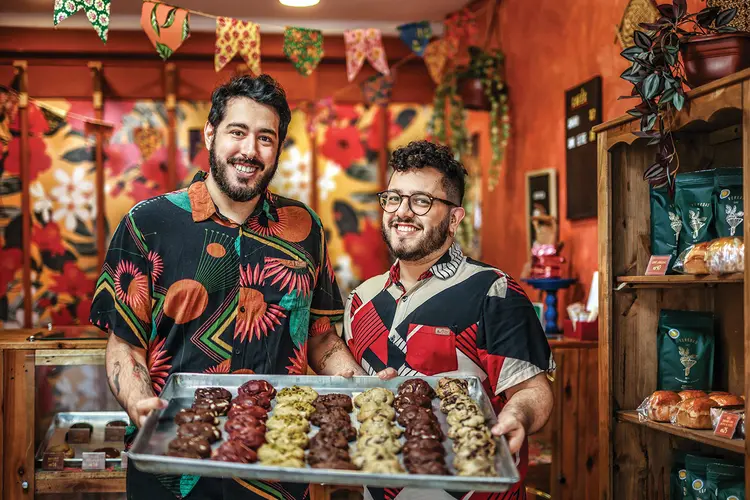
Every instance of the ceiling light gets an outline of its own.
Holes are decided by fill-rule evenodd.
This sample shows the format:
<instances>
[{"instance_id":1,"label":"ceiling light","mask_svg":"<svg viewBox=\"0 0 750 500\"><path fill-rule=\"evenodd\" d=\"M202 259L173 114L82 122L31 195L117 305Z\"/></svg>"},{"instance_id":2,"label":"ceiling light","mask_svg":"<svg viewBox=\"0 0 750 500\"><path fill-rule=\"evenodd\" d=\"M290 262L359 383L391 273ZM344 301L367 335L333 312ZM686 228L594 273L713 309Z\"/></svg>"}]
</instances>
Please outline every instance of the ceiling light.
<instances>
[{"instance_id":1,"label":"ceiling light","mask_svg":"<svg viewBox=\"0 0 750 500\"><path fill-rule=\"evenodd\" d=\"M278 0L283 5L293 7L309 7L318 4L320 0Z\"/></svg>"}]
</instances>

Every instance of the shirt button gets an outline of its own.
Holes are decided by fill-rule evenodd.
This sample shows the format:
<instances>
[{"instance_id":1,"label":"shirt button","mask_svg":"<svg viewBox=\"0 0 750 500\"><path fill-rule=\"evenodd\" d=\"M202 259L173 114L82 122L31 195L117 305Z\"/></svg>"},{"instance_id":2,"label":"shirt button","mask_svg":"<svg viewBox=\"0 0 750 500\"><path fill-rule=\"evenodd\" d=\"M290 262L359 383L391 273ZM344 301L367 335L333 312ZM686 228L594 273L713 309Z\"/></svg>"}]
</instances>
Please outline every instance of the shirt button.
<instances>
[{"instance_id":1,"label":"shirt button","mask_svg":"<svg viewBox=\"0 0 750 500\"><path fill-rule=\"evenodd\" d=\"M237 355L240 355L241 353L240 349L238 348L233 352Z\"/></svg>"},{"instance_id":2,"label":"shirt button","mask_svg":"<svg viewBox=\"0 0 750 500\"><path fill-rule=\"evenodd\" d=\"M246 310L245 306L241 306L240 308L240 312L244 313Z\"/></svg>"}]
</instances>

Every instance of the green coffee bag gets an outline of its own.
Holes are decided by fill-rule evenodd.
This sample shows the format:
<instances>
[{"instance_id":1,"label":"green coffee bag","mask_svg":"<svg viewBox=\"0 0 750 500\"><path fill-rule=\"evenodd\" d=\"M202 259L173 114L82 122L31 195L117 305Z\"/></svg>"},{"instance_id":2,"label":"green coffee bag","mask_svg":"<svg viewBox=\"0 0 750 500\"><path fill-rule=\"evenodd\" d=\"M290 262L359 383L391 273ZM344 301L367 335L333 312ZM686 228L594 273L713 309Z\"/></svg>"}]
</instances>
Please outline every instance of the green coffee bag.
<instances>
[{"instance_id":1,"label":"green coffee bag","mask_svg":"<svg viewBox=\"0 0 750 500\"><path fill-rule=\"evenodd\" d=\"M714 317L712 313L670 310L661 310L659 319L657 343L658 365L658 389L677 391L692 389L710 391L712 387L714 352Z\"/></svg>"},{"instance_id":2,"label":"green coffee bag","mask_svg":"<svg viewBox=\"0 0 750 500\"><path fill-rule=\"evenodd\" d=\"M676 449L672 465L670 477L670 500L684 500L687 490L687 472L685 468L685 454Z\"/></svg>"},{"instance_id":3,"label":"green coffee bag","mask_svg":"<svg viewBox=\"0 0 750 500\"><path fill-rule=\"evenodd\" d=\"M668 269L671 273L671 267L677 255L677 249L678 239L682 225L682 221L668 192L667 186L659 188L650 188L650 195L651 223L651 251L652 255L664 256L668 255L671 256Z\"/></svg>"},{"instance_id":4,"label":"green coffee bag","mask_svg":"<svg viewBox=\"0 0 750 500\"><path fill-rule=\"evenodd\" d=\"M675 205L681 217L682 225L678 243L678 255L688 247L697 243L709 241L715 237L713 222L713 211L712 202L714 186L714 170L709 170L678 174L675 181Z\"/></svg>"},{"instance_id":5,"label":"green coffee bag","mask_svg":"<svg viewBox=\"0 0 750 500\"><path fill-rule=\"evenodd\" d=\"M707 483L707 471L709 464L715 463L718 459L693 455L687 455L685 459L687 475L687 491L685 499L694 500L712 500L714 496Z\"/></svg>"},{"instance_id":6,"label":"green coffee bag","mask_svg":"<svg viewBox=\"0 0 750 500\"><path fill-rule=\"evenodd\" d=\"M743 236L744 207L743 198L743 183L742 168L720 168L715 170L715 187L713 195L715 226L717 237L736 236Z\"/></svg>"},{"instance_id":7,"label":"green coffee bag","mask_svg":"<svg viewBox=\"0 0 750 500\"><path fill-rule=\"evenodd\" d=\"M731 486L735 484L739 481L744 481L744 466L736 465L718 460L707 465L706 473L707 488L712 494L712 498L718 498L719 492L723 489Z\"/></svg>"},{"instance_id":8,"label":"green coffee bag","mask_svg":"<svg viewBox=\"0 0 750 500\"><path fill-rule=\"evenodd\" d=\"M745 500L745 487L743 481L737 481L739 482L729 483L727 485L719 487L717 498L719 500Z\"/></svg>"}]
</instances>

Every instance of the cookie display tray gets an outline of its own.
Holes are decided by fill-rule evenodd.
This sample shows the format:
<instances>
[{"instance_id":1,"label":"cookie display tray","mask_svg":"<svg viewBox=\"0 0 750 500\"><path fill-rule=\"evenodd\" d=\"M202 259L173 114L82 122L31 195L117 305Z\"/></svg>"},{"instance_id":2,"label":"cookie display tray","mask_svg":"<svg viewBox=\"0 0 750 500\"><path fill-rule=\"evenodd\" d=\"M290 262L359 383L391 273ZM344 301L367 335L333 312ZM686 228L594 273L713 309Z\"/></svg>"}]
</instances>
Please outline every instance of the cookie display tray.
<instances>
[{"instance_id":1,"label":"cookie display tray","mask_svg":"<svg viewBox=\"0 0 750 500\"><path fill-rule=\"evenodd\" d=\"M125 447L124 442L105 441L105 427L107 423L118 420L128 422L129 418L126 412L122 411L114 412L63 412L55 414L35 456L38 467L42 465L44 454L49 447L57 445L64 444L67 431L70 426L76 423L86 422L92 425L93 429L89 443L81 444L70 444L75 453L75 457L71 459L65 457L64 462L65 467L81 468L82 464L82 452L92 452L96 449L110 447L123 451ZM105 459L108 467L121 464L120 457L113 459Z\"/></svg>"},{"instance_id":2,"label":"cookie display tray","mask_svg":"<svg viewBox=\"0 0 750 500\"><path fill-rule=\"evenodd\" d=\"M178 411L191 406L195 390L200 387L225 387L236 397L238 387L249 380L262 379L271 383L277 391L293 385L310 386L320 394L341 393L354 396L370 388L382 387L395 392L400 384L411 377L398 377L384 382L376 377L355 377L348 379L342 377L275 375L171 374L160 397L168 402L168 407L150 414L127 455L140 470L151 473L188 474L210 477L233 477L306 483L342 485L367 485L385 487L437 488L458 491L470 490L502 492L521 480L504 436L497 439L496 463L497 477L442 476L409 474L380 474L352 471L269 466L258 463L250 464L232 463L202 459L177 458L166 455L167 445L176 435L176 425L173 420ZM477 377L462 377L468 381L470 396L479 403L490 427L496 420L490 401ZM448 425L444 415L439 409L439 398L434 398L433 408L447 437ZM446 450L446 461L452 473L452 441L447 438L443 443ZM440 377L420 377L435 388ZM225 441L228 437L222 428L227 417L222 417L220 426ZM357 428L356 407L352 414L352 423ZM310 436L317 432L317 427L311 426Z\"/></svg>"}]
</instances>

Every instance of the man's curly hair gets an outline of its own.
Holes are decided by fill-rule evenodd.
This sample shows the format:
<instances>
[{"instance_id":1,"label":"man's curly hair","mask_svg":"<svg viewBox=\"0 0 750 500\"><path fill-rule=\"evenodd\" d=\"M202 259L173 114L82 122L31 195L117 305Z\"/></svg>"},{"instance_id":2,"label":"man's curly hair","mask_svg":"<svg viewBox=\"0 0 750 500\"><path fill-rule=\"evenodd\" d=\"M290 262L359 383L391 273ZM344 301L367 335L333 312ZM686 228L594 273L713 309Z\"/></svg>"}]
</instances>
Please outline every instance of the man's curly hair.
<instances>
[{"instance_id":1,"label":"man's curly hair","mask_svg":"<svg viewBox=\"0 0 750 500\"><path fill-rule=\"evenodd\" d=\"M464 198L466 169L455 158L450 148L424 140L411 142L407 145L395 150L392 154L389 164L394 171L402 172L429 167L436 169L443 174L442 185L449 200L461 205Z\"/></svg>"}]
</instances>

